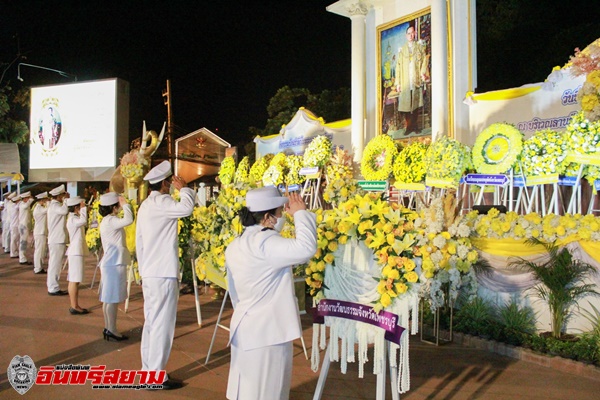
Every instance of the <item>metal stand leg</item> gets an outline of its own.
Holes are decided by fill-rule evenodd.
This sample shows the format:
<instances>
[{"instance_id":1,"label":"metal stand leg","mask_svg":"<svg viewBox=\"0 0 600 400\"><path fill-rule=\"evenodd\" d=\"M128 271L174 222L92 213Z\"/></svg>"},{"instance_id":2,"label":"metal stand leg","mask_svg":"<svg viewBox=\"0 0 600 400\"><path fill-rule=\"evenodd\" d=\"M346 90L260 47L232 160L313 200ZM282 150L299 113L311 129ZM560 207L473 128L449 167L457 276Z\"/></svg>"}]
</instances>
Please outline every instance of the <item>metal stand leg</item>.
<instances>
[{"instance_id":1,"label":"metal stand leg","mask_svg":"<svg viewBox=\"0 0 600 400\"><path fill-rule=\"evenodd\" d=\"M313 400L320 400L321 398L325 383L328 373L331 361L330 360L330 349L328 346L324 356L323 361L321 368L321 372L319 376L317 384L313 398Z\"/></svg>"},{"instance_id":2,"label":"metal stand leg","mask_svg":"<svg viewBox=\"0 0 600 400\"><path fill-rule=\"evenodd\" d=\"M198 288L197 275L196 275L194 259L192 258L191 264L192 266L193 283L195 300L196 311L197 317L197 321L200 328L202 325L201 310L199 298Z\"/></svg>"},{"instance_id":3,"label":"metal stand leg","mask_svg":"<svg viewBox=\"0 0 600 400\"><path fill-rule=\"evenodd\" d=\"M215 327L211 341L208 351L205 363L205 365L209 362L216 335L218 328L221 328L227 330L225 331L229 331L229 328L225 326L220 324L220 322L226 301L228 297L228 291L226 291L224 296L218 317L216 323Z\"/></svg>"}]
</instances>

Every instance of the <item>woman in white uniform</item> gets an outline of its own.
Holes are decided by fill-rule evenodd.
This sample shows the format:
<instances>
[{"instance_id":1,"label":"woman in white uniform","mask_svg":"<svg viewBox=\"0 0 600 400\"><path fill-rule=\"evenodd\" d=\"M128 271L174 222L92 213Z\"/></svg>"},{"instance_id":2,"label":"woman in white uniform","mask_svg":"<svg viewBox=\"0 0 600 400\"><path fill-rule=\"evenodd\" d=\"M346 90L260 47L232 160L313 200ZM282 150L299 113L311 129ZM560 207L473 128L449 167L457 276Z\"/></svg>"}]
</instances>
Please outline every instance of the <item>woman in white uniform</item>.
<instances>
[{"instance_id":1,"label":"woman in white uniform","mask_svg":"<svg viewBox=\"0 0 600 400\"><path fill-rule=\"evenodd\" d=\"M68 257L68 292L71 306L69 310L71 314L76 315L89 314L88 310L80 307L78 301L78 291L79 283L83 282L84 270L84 258L89 252L85 238L85 227L87 224L87 209L85 206L84 200L79 197L70 198L66 201L69 212L66 225L69 236L69 245L66 253Z\"/></svg>"},{"instance_id":2,"label":"woman in white uniform","mask_svg":"<svg viewBox=\"0 0 600 400\"><path fill-rule=\"evenodd\" d=\"M297 302L294 294L292 265L307 262L317 250L316 215L307 211L303 199L296 193L290 194L289 199L281 196L277 188L271 186L252 190L247 193L246 206L240 212L241 223L248 228L229 245L225 253L228 284L228 288L234 307L230 328L231 360L227 392L227 399L281 400L289 398L292 370L292 342L301 336ZM288 213L294 217L296 235L294 239L283 238L279 233L285 220L282 214L285 203Z\"/></svg>"},{"instance_id":3,"label":"woman in white uniform","mask_svg":"<svg viewBox=\"0 0 600 400\"><path fill-rule=\"evenodd\" d=\"M132 224L134 218L132 208L123 197L113 192L100 195L100 202L99 213L103 218L99 226L104 255L100 264L102 279L100 299L103 304L105 327L103 334L104 339L108 341L112 338L117 341L128 340L127 336L118 334L116 326L118 303L124 301L127 295L126 290L126 279L127 267L131 261L130 253L126 245L126 238L124 227ZM117 216L123 208L123 218Z\"/></svg>"}]
</instances>

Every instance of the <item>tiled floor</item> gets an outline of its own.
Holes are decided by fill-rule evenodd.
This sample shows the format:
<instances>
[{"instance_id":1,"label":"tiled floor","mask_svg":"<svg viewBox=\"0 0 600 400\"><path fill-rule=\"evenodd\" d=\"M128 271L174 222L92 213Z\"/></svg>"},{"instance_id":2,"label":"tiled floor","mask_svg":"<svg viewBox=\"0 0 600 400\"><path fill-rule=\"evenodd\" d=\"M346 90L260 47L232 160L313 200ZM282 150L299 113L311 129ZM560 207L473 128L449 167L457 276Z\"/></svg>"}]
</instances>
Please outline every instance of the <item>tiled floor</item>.
<instances>
[{"instance_id":1,"label":"tiled floor","mask_svg":"<svg viewBox=\"0 0 600 400\"><path fill-rule=\"evenodd\" d=\"M35 275L31 266L19 265L18 260L1 253L0 258L0 399L88 399L131 399L164 398L225 399L230 352L226 346L228 332L219 329L209 365L204 364L221 302L212 298L212 290L200 296L203 325L198 327L193 294L180 297L175 341L167 369L172 376L185 380L185 386L178 390L157 393L141 390L96 390L89 384L78 386L34 386L22 397L8 383L6 369L14 355L30 355L37 366L64 364L106 365L108 369L138 369L140 365L140 339L143 322L143 303L141 287L133 285L129 313L119 312L119 329L130 336L130 340L118 343L102 341L103 317L96 290L89 288L93 273L93 259L89 257L85 282L80 293L80 304L92 310L90 315L74 316L68 313L68 298L47 296L45 275ZM594 381L514 359L452 344L438 347L422 343L414 336L410 345L411 390L399 397L403 399L596 399L600 398L600 381ZM370 372L372 365L367 363L364 379L359 379L356 365L350 365L345 375L340 372L339 364L331 363L322 399L375 399L376 379ZM313 372L303 353L300 341L296 340L291 398L299 400L312 399L317 384L318 374ZM302 316L304 338L310 357L312 332L310 317ZM231 307L228 303L225 310L225 325L231 313ZM61 279L61 288L66 289L65 270ZM389 386L385 398L392 399Z\"/></svg>"}]
</instances>

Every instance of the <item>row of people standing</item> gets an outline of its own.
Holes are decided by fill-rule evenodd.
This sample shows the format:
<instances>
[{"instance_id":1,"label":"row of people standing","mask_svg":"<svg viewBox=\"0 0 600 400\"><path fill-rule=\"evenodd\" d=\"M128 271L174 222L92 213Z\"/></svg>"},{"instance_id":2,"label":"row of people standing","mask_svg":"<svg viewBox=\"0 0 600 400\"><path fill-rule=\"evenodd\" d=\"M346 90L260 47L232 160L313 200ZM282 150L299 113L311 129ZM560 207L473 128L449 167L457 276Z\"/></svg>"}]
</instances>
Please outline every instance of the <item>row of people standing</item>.
<instances>
[{"instance_id":1,"label":"row of people standing","mask_svg":"<svg viewBox=\"0 0 600 400\"><path fill-rule=\"evenodd\" d=\"M317 249L316 216L308 211L301 197L297 193L284 198L275 187L250 190L246 197L247 206L242 209L239 217L247 230L231 243L226 252L227 279L234 309L230 333L232 353L227 393L227 399L289 399L292 368L292 341L301 336L297 305L294 295L291 265L308 261ZM139 207L136 229L136 252L142 283L144 302L144 324L142 332L141 349L142 371L165 371L172 347L177 313L179 264L177 227L179 219L190 215L193 211L195 194L181 177L173 175L170 163L165 161L152 169L144 178L149 183L151 194ZM126 245L124 227L133 222L133 212L123 198L113 192L100 196L100 213L104 217L100 225L101 242L105 253L101 262L102 280L101 299L105 318L104 337L125 340L126 336L117 334L116 324L117 304L125 299L126 267L131 261ZM51 201L48 207L48 227L60 225L60 216L65 214L61 202L64 190L62 186L50 192ZM279 233L284 221L283 208L295 218L296 238L286 240ZM71 206L73 232L76 232L87 212L83 206L72 199L66 199ZM167 375L161 388L170 389L181 387L183 383ZM51 241L49 232L48 244L55 244L54 254L59 254L64 241L57 235ZM169 195L171 186L180 191L180 200L176 201ZM83 257L75 252L69 255L69 265L74 257ZM50 263L57 261L51 256L48 274L50 283ZM117 216L123 208L123 217ZM73 265L79 266L79 261L73 261ZM53 287L47 287L51 295Z\"/></svg>"}]
</instances>

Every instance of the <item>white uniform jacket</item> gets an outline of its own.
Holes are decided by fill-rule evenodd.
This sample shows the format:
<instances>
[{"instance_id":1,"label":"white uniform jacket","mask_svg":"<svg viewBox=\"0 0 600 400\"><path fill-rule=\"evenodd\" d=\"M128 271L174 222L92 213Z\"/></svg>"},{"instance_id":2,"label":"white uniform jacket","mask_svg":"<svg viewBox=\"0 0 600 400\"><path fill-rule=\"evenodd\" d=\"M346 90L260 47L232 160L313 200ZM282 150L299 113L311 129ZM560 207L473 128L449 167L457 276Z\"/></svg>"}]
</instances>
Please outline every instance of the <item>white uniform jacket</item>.
<instances>
[{"instance_id":1,"label":"white uniform jacket","mask_svg":"<svg viewBox=\"0 0 600 400\"><path fill-rule=\"evenodd\" d=\"M140 206L138 213L136 229L136 254L139 265L139 271L142 278L148 277L159 278L178 278L179 274L178 227L178 218L188 217L193 211L195 199L195 192L189 188L182 188L180 192L180 201L176 201L168 194L162 194L158 191L152 191L148 197Z\"/></svg>"},{"instance_id":2,"label":"white uniform jacket","mask_svg":"<svg viewBox=\"0 0 600 400\"><path fill-rule=\"evenodd\" d=\"M37 235L48 235L47 218L47 214L48 208L40 203L37 203L33 209L33 215L34 223L33 232L34 236Z\"/></svg>"},{"instance_id":3,"label":"white uniform jacket","mask_svg":"<svg viewBox=\"0 0 600 400\"><path fill-rule=\"evenodd\" d=\"M32 226L32 222L31 205L34 200L30 197L28 201L22 201L18 204L19 212L19 226L24 226L30 231Z\"/></svg>"},{"instance_id":4,"label":"white uniform jacket","mask_svg":"<svg viewBox=\"0 0 600 400\"><path fill-rule=\"evenodd\" d=\"M18 229L19 221L19 204L11 201L7 202L8 209L9 225L11 230L16 229Z\"/></svg>"},{"instance_id":5,"label":"white uniform jacket","mask_svg":"<svg viewBox=\"0 0 600 400\"><path fill-rule=\"evenodd\" d=\"M129 265L131 261L131 256L128 248L127 250L125 233L123 228L129 225L134 221L133 212L129 204L123 205L123 218L111 215L104 217L99 225L100 233L104 254L101 262L101 266Z\"/></svg>"},{"instance_id":6,"label":"white uniform jacket","mask_svg":"<svg viewBox=\"0 0 600 400\"><path fill-rule=\"evenodd\" d=\"M230 342L235 335L239 347L248 350L287 342L299 338L302 330L299 324L298 309L293 287L292 265L306 262L314 256L317 248L316 225L316 215L307 211L302 210L296 212L294 216L296 239L284 238L274 230L266 230L260 225L248 226L241 236L235 239L227 248L225 253L228 283L228 289L235 307L230 326Z\"/></svg>"},{"instance_id":7,"label":"white uniform jacket","mask_svg":"<svg viewBox=\"0 0 600 400\"><path fill-rule=\"evenodd\" d=\"M68 213L68 209L67 205L58 201L53 199L49 204L47 213L48 233L48 245L57 244L67 244L67 236L65 219Z\"/></svg>"},{"instance_id":8,"label":"white uniform jacket","mask_svg":"<svg viewBox=\"0 0 600 400\"><path fill-rule=\"evenodd\" d=\"M85 237L85 227L87 224L87 208L82 206L78 216L74 213L69 213L66 224L69 235L70 242L66 254L72 256L85 256L89 254L89 251Z\"/></svg>"}]
</instances>

